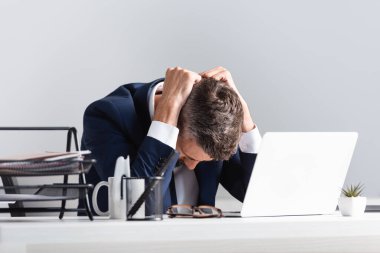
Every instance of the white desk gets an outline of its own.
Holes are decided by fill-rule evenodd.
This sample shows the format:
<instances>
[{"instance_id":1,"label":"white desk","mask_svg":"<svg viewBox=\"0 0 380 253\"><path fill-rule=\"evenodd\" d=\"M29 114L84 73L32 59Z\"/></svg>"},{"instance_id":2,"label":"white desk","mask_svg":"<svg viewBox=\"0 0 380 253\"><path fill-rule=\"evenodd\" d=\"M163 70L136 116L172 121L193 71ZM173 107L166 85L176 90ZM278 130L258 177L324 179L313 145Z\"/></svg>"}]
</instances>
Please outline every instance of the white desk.
<instances>
[{"instance_id":1,"label":"white desk","mask_svg":"<svg viewBox=\"0 0 380 253\"><path fill-rule=\"evenodd\" d=\"M280 217L256 218L188 219L167 219L156 222L131 222L107 220L96 220L92 222L85 219L71 217L65 218L61 221L54 217L42 218L0 218L0 253L20 252L53 253L66 252L99 252L103 253L114 252L219 252L337 252L380 252L380 213L367 213L361 218L346 218L339 215L321 216Z\"/></svg>"}]
</instances>

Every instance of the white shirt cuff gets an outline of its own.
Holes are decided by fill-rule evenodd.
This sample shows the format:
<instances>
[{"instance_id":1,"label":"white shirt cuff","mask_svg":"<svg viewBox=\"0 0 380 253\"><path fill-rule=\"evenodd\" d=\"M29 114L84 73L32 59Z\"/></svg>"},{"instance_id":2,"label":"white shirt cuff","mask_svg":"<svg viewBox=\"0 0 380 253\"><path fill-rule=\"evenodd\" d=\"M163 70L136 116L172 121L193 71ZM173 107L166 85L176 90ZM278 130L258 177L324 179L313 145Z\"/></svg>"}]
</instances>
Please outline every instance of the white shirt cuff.
<instances>
[{"instance_id":1,"label":"white shirt cuff","mask_svg":"<svg viewBox=\"0 0 380 253\"><path fill-rule=\"evenodd\" d=\"M168 124L158 121L152 121L152 122L147 135L158 140L174 149L176 148L177 138L178 138L179 130L178 128Z\"/></svg>"},{"instance_id":2,"label":"white shirt cuff","mask_svg":"<svg viewBox=\"0 0 380 253\"><path fill-rule=\"evenodd\" d=\"M255 128L245 133L242 133L242 135L239 143L239 147L242 152L247 153L252 153L257 154L260 146L262 137L261 136L257 127L257 125Z\"/></svg>"}]
</instances>

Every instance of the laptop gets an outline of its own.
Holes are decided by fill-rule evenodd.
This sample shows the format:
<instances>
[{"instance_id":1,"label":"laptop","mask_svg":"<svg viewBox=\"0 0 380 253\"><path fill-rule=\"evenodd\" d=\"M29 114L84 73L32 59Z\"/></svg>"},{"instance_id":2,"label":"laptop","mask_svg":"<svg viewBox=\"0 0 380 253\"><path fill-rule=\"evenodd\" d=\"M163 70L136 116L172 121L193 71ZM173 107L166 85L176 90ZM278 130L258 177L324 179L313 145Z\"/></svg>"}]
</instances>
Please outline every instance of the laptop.
<instances>
[{"instance_id":1,"label":"laptop","mask_svg":"<svg viewBox=\"0 0 380 253\"><path fill-rule=\"evenodd\" d=\"M226 217L233 216L245 217L266 216L306 215L331 214L335 212L337 205L358 137L358 133L354 132L269 132L264 135L256 160L242 207L241 213L225 213Z\"/></svg>"}]
</instances>

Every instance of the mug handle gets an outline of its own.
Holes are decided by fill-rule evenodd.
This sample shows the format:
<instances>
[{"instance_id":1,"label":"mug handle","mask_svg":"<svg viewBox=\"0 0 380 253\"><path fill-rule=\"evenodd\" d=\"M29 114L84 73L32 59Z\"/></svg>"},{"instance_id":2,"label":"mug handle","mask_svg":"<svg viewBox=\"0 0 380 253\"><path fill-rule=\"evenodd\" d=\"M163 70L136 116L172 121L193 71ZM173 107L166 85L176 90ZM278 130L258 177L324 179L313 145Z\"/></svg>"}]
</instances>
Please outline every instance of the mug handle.
<instances>
[{"instance_id":1,"label":"mug handle","mask_svg":"<svg viewBox=\"0 0 380 253\"><path fill-rule=\"evenodd\" d=\"M105 186L109 188L109 183L106 181L100 181L95 187L93 191L92 198L92 200L93 208L96 214L100 216L109 216L110 214L109 210L105 212L102 212L99 208L97 202L97 197L99 189L103 186Z\"/></svg>"}]
</instances>

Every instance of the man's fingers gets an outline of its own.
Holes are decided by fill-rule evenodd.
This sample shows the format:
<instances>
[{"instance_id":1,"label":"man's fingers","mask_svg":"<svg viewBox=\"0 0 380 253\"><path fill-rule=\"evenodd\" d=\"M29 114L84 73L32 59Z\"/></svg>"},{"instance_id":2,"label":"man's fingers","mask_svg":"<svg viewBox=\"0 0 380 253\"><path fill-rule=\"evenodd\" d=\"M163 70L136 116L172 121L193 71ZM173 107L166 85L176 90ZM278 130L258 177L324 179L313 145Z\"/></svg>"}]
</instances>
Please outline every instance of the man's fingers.
<instances>
[{"instance_id":1,"label":"man's fingers","mask_svg":"<svg viewBox=\"0 0 380 253\"><path fill-rule=\"evenodd\" d=\"M201 76L208 77L212 77L218 73L226 70L226 69L220 66L219 66L217 67L216 67L210 70L202 72L203 73L200 73Z\"/></svg>"},{"instance_id":2,"label":"man's fingers","mask_svg":"<svg viewBox=\"0 0 380 253\"><path fill-rule=\"evenodd\" d=\"M200 81L202 77L197 73L195 72L191 72L193 71L183 69L183 71L182 69L185 78L190 80L194 82L196 82Z\"/></svg>"},{"instance_id":3,"label":"man's fingers","mask_svg":"<svg viewBox=\"0 0 380 253\"><path fill-rule=\"evenodd\" d=\"M219 81L219 80L223 81L227 81L227 72L225 71L221 71L223 72L219 72L212 76L211 77Z\"/></svg>"},{"instance_id":4,"label":"man's fingers","mask_svg":"<svg viewBox=\"0 0 380 253\"><path fill-rule=\"evenodd\" d=\"M174 68L169 67L168 69L167 67L166 74L167 74L173 70Z\"/></svg>"},{"instance_id":5,"label":"man's fingers","mask_svg":"<svg viewBox=\"0 0 380 253\"><path fill-rule=\"evenodd\" d=\"M166 73L166 78L170 78L171 79L178 84L182 84L188 82L192 85L202 80L202 76L195 72L176 66L177 67L171 67L167 68Z\"/></svg>"},{"instance_id":6,"label":"man's fingers","mask_svg":"<svg viewBox=\"0 0 380 253\"><path fill-rule=\"evenodd\" d=\"M202 76L196 73L194 74L196 74L195 77L195 83L200 82L202 78Z\"/></svg>"},{"instance_id":7,"label":"man's fingers","mask_svg":"<svg viewBox=\"0 0 380 253\"><path fill-rule=\"evenodd\" d=\"M181 67L175 66L177 67L171 67L167 68L166 73L171 72L177 72L183 70Z\"/></svg>"}]
</instances>

